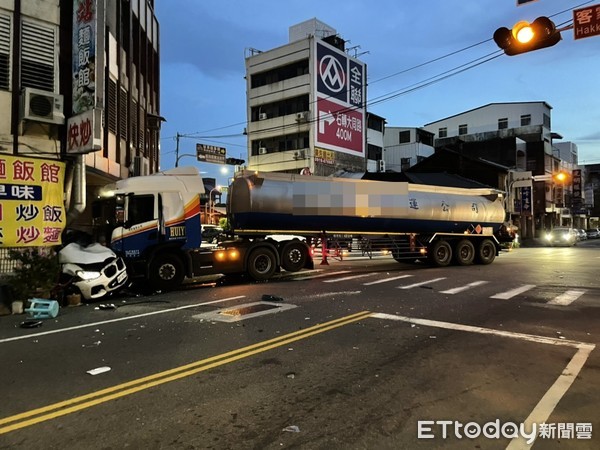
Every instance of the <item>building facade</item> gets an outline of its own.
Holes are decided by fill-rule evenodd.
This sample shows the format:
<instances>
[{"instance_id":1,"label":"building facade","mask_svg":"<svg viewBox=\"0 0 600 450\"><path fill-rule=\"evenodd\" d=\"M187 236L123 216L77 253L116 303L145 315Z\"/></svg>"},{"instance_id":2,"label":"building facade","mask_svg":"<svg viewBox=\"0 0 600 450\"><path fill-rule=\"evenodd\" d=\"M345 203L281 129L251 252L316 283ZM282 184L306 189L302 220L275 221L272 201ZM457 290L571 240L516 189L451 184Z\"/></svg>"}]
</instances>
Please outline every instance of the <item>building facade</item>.
<instances>
[{"instance_id":1,"label":"building facade","mask_svg":"<svg viewBox=\"0 0 600 450\"><path fill-rule=\"evenodd\" d=\"M25 157L61 161L65 163L65 185L68 225L91 231L91 203L102 186L117 179L152 173L159 168L160 97L159 92L159 25L154 13L154 0L0 0L0 125L0 156Z\"/></svg>"},{"instance_id":2,"label":"building facade","mask_svg":"<svg viewBox=\"0 0 600 450\"><path fill-rule=\"evenodd\" d=\"M288 44L266 51L249 49L246 58L248 162L249 168L257 170L324 175L330 175L339 170L358 172L365 170L367 133L365 105L366 101L366 65L345 52L344 40L339 37L333 28L315 18L290 27Z\"/></svg>"},{"instance_id":3,"label":"building facade","mask_svg":"<svg viewBox=\"0 0 600 450\"><path fill-rule=\"evenodd\" d=\"M435 149L448 148L463 154L484 159L506 167L511 171L503 188L507 193L507 203L508 219L520 227L525 237L537 237L546 229L561 225L585 228L586 217L570 207L572 201L573 177L577 178L576 148L572 146L557 147L554 141L563 137L551 130L551 106L545 102L493 103L424 125L425 129L435 134ZM568 172L570 183L558 182L553 176L562 171Z\"/></svg>"},{"instance_id":4,"label":"building facade","mask_svg":"<svg viewBox=\"0 0 600 450\"><path fill-rule=\"evenodd\" d=\"M404 171L430 156L434 153L434 133L420 128L396 127L386 127L384 142L384 157L386 169L397 172Z\"/></svg>"}]
</instances>

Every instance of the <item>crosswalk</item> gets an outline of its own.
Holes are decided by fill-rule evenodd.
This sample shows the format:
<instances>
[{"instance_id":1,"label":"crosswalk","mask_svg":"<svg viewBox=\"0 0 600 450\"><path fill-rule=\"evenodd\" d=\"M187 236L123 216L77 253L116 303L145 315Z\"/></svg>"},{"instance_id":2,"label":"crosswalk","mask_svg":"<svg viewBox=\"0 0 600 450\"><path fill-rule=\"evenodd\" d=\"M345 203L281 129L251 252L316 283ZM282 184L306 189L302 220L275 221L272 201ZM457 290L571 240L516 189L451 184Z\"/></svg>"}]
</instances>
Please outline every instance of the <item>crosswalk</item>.
<instances>
[{"instance_id":1,"label":"crosswalk","mask_svg":"<svg viewBox=\"0 0 600 450\"><path fill-rule=\"evenodd\" d=\"M408 290L416 288L428 288L433 289L432 285L439 285L453 283L446 277L440 277L423 279L420 275L408 274L387 274L387 276L373 280L362 282L361 286L370 286L381 285L385 283L395 283L394 287L403 290ZM373 272L354 274L348 271L317 273L306 276L295 278L295 280L307 280L323 278L322 282L331 284L363 279L381 277L381 272ZM531 297L536 298L535 290L542 288L547 290L546 287L533 284L523 284L515 286L505 286L509 288L499 292L487 291L485 296L491 299L501 300L522 299L523 294L529 293ZM549 299L543 299L546 304L554 306L568 306L588 293L588 289L566 289ZM476 280L468 283L444 288L438 291L440 294L453 295L477 289L477 293L482 293L481 288L487 285L492 289L494 284L487 280ZM413 281L416 276L421 279Z\"/></svg>"}]
</instances>

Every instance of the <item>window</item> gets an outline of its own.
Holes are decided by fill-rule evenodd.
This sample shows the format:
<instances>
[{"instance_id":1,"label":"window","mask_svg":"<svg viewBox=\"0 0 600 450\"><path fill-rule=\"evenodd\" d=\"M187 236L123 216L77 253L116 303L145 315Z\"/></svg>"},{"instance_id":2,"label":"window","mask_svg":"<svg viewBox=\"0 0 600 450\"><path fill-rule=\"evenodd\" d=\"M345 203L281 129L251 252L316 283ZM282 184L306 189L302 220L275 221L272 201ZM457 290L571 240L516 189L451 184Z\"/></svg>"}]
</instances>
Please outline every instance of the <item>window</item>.
<instances>
[{"instance_id":1,"label":"window","mask_svg":"<svg viewBox=\"0 0 600 450\"><path fill-rule=\"evenodd\" d=\"M410 130L404 130L399 132L399 143L401 144L410 142Z\"/></svg>"},{"instance_id":2,"label":"window","mask_svg":"<svg viewBox=\"0 0 600 450\"><path fill-rule=\"evenodd\" d=\"M551 129L551 120L549 115L545 114L543 114L543 126L548 129Z\"/></svg>"},{"instance_id":3,"label":"window","mask_svg":"<svg viewBox=\"0 0 600 450\"><path fill-rule=\"evenodd\" d=\"M498 128L499 130L508 128L508 118L502 118L498 119Z\"/></svg>"},{"instance_id":4,"label":"window","mask_svg":"<svg viewBox=\"0 0 600 450\"><path fill-rule=\"evenodd\" d=\"M433 134L422 129L417 129L416 132L416 142L424 144L424 145L433 146L433 142L434 136Z\"/></svg>"},{"instance_id":5,"label":"window","mask_svg":"<svg viewBox=\"0 0 600 450\"><path fill-rule=\"evenodd\" d=\"M527 115L521 115L521 126L527 126L531 125L531 115L529 114L525 114Z\"/></svg>"},{"instance_id":6,"label":"window","mask_svg":"<svg viewBox=\"0 0 600 450\"><path fill-rule=\"evenodd\" d=\"M466 135L468 132L468 125L466 124L460 124L458 128L458 134L461 135Z\"/></svg>"},{"instance_id":7,"label":"window","mask_svg":"<svg viewBox=\"0 0 600 450\"><path fill-rule=\"evenodd\" d=\"M140 224L154 219L154 195L140 195L138 196L132 196L129 198L128 211L128 216L127 218L130 225Z\"/></svg>"},{"instance_id":8,"label":"window","mask_svg":"<svg viewBox=\"0 0 600 450\"><path fill-rule=\"evenodd\" d=\"M443 128L439 128L438 133L439 138L443 138L447 137L447 128L445 127L441 127Z\"/></svg>"},{"instance_id":9,"label":"window","mask_svg":"<svg viewBox=\"0 0 600 450\"><path fill-rule=\"evenodd\" d=\"M0 90L8 90L10 85L10 46L11 24L11 17L0 13Z\"/></svg>"},{"instance_id":10,"label":"window","mask_svg":"<svg viewBox=\"0 0 600 450\"><path fill-rule=\"evenodd\" d=\"M56 55L58 55L58 50L56 46L56 27L50 27L41 24L23 20L22 25L21 81L22 87L28 87L35 88L50 92L55 92L55 69Z\"/></svg>"}]
</instances>

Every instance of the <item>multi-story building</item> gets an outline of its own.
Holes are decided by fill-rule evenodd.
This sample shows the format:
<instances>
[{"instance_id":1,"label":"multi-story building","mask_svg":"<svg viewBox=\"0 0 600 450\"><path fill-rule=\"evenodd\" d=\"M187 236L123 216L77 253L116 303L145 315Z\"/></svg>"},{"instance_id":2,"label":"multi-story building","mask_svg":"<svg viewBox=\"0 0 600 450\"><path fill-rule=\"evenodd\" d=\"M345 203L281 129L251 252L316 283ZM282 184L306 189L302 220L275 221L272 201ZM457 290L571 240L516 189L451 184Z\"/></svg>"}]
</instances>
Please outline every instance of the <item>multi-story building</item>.
<instances>
[{"instance_id":1,"label":"multi-story building","mask_svg":"<svg viewBox=\"0 0 600 450\"><path fill-rule=\"evenodd\" d=\"M157 171L159 166L159 131L161 121L159 95L159 25L154 13L154 0L0 0L0 126L0 158L31 158L35 161L59 161L64 163L65 181L63 191L72 196L66 198L68 222L86 230L91 224L90 205L99 187L117 179ZM63 227L67 219L63 217Z\"/></svg>"},{"instance_id":2,"label":"multi-story building","mask_svg":"<svg viewBox=\"0 0 600 450\"><path fill-rule=\"evenodd\" d=\"M318 175L329 175L339 170L364 171L366 166L366 65L345 52L344 40L337 35L336 30L315 18L289 27L289 43L280 47L266 51L249 49L246 56L248 163L249 168L260 170L296 173L310 173Z\"/></svg>"},{"instance_id":3,"label":"multi-story building","mask_svg":"<svg viewBox=\"0 0 600 450\"><path fill-rule=\"evenodd\" d=\"M385 150L384 155L385 165L388 170L399 172L404 171L430 156L434 153L434 133L420 128L396 127L386 127L384 141L384 146Z\"/></svg>"},{"instance_id":4,"label":"multi-story building","mask_svg":"<svg viewBox=\"0 0 600 450\"><path fill-rule=\"evenodd\" d=\"M544 230L563 223L562 212L562 193L553 177L562 167L560 158L553 143L553 139L562 139L561 135L551 132L551 106L545 102L533 102L493 103L424 125L425 129L435 134L435 148L448 148L463 154L487 160L506 167L512 171L505 186L497 186L506 190L508 196L507 209L513 222L519 224L525 236L537 236Z\"/></svg>"}]
</instances>

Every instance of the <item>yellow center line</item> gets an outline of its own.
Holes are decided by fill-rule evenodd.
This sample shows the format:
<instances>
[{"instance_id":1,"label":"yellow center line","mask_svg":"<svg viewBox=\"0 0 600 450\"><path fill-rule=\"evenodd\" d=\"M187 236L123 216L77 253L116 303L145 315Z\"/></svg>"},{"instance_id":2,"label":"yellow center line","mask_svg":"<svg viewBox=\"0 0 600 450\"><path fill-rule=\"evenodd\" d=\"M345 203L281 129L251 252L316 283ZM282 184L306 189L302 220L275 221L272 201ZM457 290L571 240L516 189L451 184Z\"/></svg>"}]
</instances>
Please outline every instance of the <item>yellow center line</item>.
<instances>
[{"instance_id":1,"label":"yellow center line","mask_svg":"<svg viewBox=\"0 0 600 450\"><path fill-rule=\"evenodd\" d=\"M364 311L355 314L314 326L242 348L172 369L124 383L88 394L15 415L0 419L0 425L11 424L0 428L0 434L4 434L12 431L88 408L153 387L189 376L260 353L340 327L369 317L372 313L368 311Z\"/></svg>"}]
</instances>

